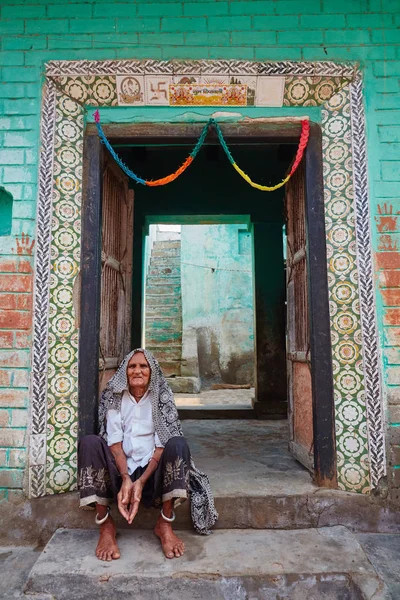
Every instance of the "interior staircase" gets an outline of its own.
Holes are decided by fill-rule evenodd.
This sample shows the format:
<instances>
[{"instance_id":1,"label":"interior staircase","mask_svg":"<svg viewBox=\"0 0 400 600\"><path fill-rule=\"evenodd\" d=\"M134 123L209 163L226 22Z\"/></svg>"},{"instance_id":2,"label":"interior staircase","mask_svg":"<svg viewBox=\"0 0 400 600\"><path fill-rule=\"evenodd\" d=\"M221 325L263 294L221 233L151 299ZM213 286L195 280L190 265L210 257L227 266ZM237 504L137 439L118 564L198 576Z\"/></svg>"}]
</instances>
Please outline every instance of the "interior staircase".
<instances>
[{"instance_id":1,"label":"interior staircase","mask_svg":"<svg viewBox=\"0 0 400 600\"><path fill-rule=\"evenodd\" d=\"M146 282L146 310L145 333L145 346L152 352L159 362L164 374L168 377L179 377L181 373L182 347L182 307L181 284L181 245L180 240L154 241Z\"/></svg>"}]
</instances>

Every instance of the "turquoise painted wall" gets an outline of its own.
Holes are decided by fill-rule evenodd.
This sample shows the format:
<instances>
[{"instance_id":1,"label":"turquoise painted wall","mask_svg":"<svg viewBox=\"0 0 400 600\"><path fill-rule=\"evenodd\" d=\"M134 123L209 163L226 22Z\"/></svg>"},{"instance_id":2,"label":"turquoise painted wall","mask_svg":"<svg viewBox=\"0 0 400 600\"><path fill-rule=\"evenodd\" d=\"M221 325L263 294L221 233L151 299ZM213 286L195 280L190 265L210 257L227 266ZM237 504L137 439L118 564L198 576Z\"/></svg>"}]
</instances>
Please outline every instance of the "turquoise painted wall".
<instances>
[{"instance_id":1,"label":"turquoise painted wall","mask_svg":"<svg viewBox=\"0 0 400 600\"><path fill-rule=\"evenodd\" d=\"M252 237L245 224L232 225L193 225L181 226L181 264L183 337L187 328L192 328L196 333L200 375L208 380L236 384L254 383L254 333L252 243Z\"/></svg>"},{"instance_id":2,"label":"turquoise painted wall","mask_svg":"<svg viewBox=\"0 0 400 600\"><path fill-rule=\"evenodd\" d=\"M101 0L81 2L18 0L3 0L1 4L0 101L0 183L14 196L12 234L0 237L2 295L0 313L0 465L4 467L0 477L0 488L19 489L22 485L22 476L26 458L25 431L29 401L28 381L30 336L30 304L25 290L31 289L32 245L35 229L39 143L39 122L44 61L58 59L152 58L157 59L212 58L263 60L357 60L365 74L369 172L374 249L377 253L377 300L385 389L391 412L388 418L395 424L400 424L399 406L400 398L400 297L387 287L398 280L400 265L398 251L400 199L400 13L398 0L289 0L158 2L106 2ZM163 120L173 114L178 121L180 110L153 109L112 109L104 112L103 120L127 121L137 117L143 120ZM305 114L304 108L276 111L249 108L240 112L251 115ZM13 293L22 294L16 303ZM11 320L4 307L13 312ZM198 110L197 115L213 111Z\"/></svg>"}]
</instances>

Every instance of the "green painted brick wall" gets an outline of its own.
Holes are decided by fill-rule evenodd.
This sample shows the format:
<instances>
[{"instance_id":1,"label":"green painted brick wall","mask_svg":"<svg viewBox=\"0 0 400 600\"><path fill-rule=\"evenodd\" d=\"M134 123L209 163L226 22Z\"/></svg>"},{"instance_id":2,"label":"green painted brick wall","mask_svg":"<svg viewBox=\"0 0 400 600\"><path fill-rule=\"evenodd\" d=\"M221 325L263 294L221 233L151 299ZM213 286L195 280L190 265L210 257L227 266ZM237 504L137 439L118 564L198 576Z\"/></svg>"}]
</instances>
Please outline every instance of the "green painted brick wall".
<instances>
[{"instance_id":1,"label":"green painted brick wall","mask_svg":"<svg viewBox=\"0 0 400 600\"><path fill-rule=\"evenodd\" d=\"M217 58L267 60L358 60L365 74L367 128L373 240L376 257L376 295L386 398L388 402L389 421L399 424L400 384L400 298L389 292L400 278L400 259L398 253L400 198L400 0L288 0L156 2L146 1L106 2L102 1L70 2L63 0L2 0L0 10L0 185L14 196L12 234L0 237L0 273L18 275L21 265L32 266L31 241L35 236L35 227L39 142L39 122L44 61L53 59L174 58ZM24 317L22 308L16 318L20 326L0 329L0 408L6 410L0 416L0 488L17 489L21 487L26 455L26 413L29 402L28 382L30 331L23 328ZM16 257L17 241L21 242L22 233L31 237L20 249L23 256ZM8 291L0 287L0 305L6 294L13 301ZM17 379L8 376L11 368L17 372ZM19 411L17 421L11 416L15 409ZM395 446L400 440L394 434ZM390 456L400 456L398 450Z\"/></svg>"}]
</instances>

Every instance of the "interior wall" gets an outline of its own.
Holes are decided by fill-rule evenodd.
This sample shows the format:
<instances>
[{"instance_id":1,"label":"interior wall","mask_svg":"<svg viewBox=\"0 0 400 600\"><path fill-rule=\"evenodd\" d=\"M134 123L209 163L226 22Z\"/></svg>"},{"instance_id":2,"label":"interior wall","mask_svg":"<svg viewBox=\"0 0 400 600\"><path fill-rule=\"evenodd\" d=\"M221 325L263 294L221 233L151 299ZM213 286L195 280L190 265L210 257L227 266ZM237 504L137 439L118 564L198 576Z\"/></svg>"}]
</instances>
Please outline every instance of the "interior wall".
<instances>
[{"instance_id":1,"label":"interior wall","mask_svg":"<svg viewBox=\"0 0 400 600\"><path fill-rule=\"evenodd\" d=\"M191 225L182 226L181 235L181 268L183 336L195 340L195 344L184 344L184 349L195 351L196 356L181 355L184 361L193 364L197 361L197 370L204 386L221 382L233 384L254 384L254 310L252 256L252 237L245 224Z\"/></svg>"},{"instance_id":2,"label":"interior wall","mask_svg":"<svg viewBox=\"0 0 400 600\"><path fill-rule=\"evenodd\" d=\"M283 189L272 192L262 192L249 186L234 170L219 147L211 146L202 149L194 162L186 172L171 184L160 187L136 187L134 224L133 325L132 337L134 345L141 341L141 288L143 261L142 246L146 217L165 215L250 215L251 222L268 224L279 233L279 243L276 238L265 239L263 244L259 243L259 277L274 289L274 298L280 298L273 307L268 298L268 294L256 294L256 315L269 315L269 322L275 324L270 329L270 351L263 364L265 371L264 381L268 380L268 387L262 386L259 379L257 397L263 402L273 402L286 399L285 365L284 352L285 342L282 315L284 308L285 288L283 258L282 228L284 220L283 209ZM258 182L268 185L281 181L297 150L294 146L264 145L247 146L238 145L232 148L236 162ZM146 151L126 148L117 149L120 155L133 170L138 166L136 157L140 156L141 177L150 179L163 176L175 170L184 160L191 149L191 145L184 147L169 147L167 153L164 147L147 147ZM265 320L256 318L261 327ZM256 338L262 333L256 327ZM275 246L269 249L269 242ZM280 257L277 264L276 256Z\"/></svg>"}]
</instances>

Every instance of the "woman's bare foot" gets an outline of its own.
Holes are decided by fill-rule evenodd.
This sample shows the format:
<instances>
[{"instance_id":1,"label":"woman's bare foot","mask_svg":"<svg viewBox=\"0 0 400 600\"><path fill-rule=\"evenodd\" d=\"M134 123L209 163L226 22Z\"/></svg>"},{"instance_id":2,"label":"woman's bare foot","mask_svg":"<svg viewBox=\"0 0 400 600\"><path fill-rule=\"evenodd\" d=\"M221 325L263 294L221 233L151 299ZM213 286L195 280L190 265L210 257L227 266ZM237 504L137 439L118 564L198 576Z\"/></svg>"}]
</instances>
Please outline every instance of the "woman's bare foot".
<instances>
[{"instance_id":1,"label":"woman's bare foot","mask_svg":"<svg viewBox=\"0 0 400 600\"><path fill-rule=\"evenodd\" d=\"M176 536L172 529L171 524L165 521L160 515L154 530L155 533L159 538L161 542L163 552L167 558L181 557L183 555L185 547L184 542L180 538Z\"/></svg>"},{"instance_id":2,"label":"woman's bare foot","mask_svg":"<svg viewBox=\"0 0 400 600\"><path fill-rule=\"evenodd\" d=\"M114 559L119 559L121 555L118 546L116 542L116 527L111 515L110 515L106 521L100 527L100 535L98 543L96 550L96 556L101 560L106 561L110 561Z\"/></svg>"}]
</instances>

